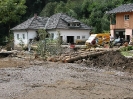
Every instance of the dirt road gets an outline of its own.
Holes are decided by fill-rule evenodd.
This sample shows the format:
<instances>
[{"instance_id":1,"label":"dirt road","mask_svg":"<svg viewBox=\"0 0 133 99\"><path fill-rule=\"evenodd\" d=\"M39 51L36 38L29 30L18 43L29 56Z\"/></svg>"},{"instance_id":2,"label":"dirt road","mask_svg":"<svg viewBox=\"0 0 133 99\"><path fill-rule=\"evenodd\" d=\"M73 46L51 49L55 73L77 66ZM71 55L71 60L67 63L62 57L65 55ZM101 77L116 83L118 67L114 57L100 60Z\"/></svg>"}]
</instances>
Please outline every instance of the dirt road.
<instances>
[{"instance_id":1,"label":"dirt road","mask_svg":"<svg viewBox=\"0 0 133 99\"><path fill-rule=\"evenodd\" d=\"M35 64L34 65L22 68L18 67L6 68L1 68L0 71L0 99L133 99L133 75L125 72L116 71L116 70L97 69L88 67L83 64L61 63L55 63L43 62L45 63Z\"/></svg>"}]
</instances>

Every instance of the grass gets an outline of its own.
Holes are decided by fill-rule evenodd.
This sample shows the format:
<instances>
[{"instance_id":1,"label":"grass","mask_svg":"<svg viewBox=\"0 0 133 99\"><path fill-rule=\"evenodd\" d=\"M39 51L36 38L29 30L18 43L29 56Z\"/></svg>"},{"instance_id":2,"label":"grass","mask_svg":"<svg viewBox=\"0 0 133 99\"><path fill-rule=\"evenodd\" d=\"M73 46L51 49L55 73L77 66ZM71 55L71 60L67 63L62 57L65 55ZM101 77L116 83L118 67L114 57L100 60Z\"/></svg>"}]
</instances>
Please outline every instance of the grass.
<instances>
[{"instance_id":1,"label":"grass","mask_svg":"<svg viewBox=\"0 0 133 99\"><path fill-rule=\"evenodd\" d=\"M133 51L130 50L133 50L133 46L128 46L126 47L122 47L120 50L122 55L127 56L132 56L133 58Z\"/></svg>"},{"instance_id":2,"label":"grass","mask_svg":"<svg viewBox=\"0 0 133 99\"><path fill-rule=\"evenodd\" d=\"M133 52L127 51L121 51L121 54L125 56L132 56L133 58Z\"/></svg>"}]
</instances>

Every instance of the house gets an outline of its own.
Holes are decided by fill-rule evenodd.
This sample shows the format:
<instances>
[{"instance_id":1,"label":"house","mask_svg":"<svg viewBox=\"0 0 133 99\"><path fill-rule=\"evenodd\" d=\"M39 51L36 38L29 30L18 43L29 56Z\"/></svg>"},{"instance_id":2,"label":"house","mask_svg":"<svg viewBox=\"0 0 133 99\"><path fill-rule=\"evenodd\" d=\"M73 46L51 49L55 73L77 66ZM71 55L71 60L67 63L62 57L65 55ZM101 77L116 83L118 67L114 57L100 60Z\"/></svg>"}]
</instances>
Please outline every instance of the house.
<instances>
[{"instance_id":1,"label":"house","mask_svg":"<svg viewBox=\"0 0 133 99\"><path fill-rule=\"evenodd\" d=\"M40 29L44 29L50 34L53 39L56 39L58 35L58 32L60 32L61 39L63 43L75 43L77 39L78 40L87 40L90 35L90 30L91 32L92 28L84 24L76 19L73 18L65 14L61 13L58 13L53 15L49 18L46 18L40 17L36 15L33 17L11 29L13 31L14 35L14 46L17 47L19 46L20 40L22 40L26 46L29 43L30 39L34 39L37 35L37 30Z\"/></svg>"},{"instance_id":2,"label":"house","mask_svg":"<svg viewBox=\"0 0 133 99\"><path fill-rule=\"evenodd\" d=\"M111 36L115 38L120 38L118 37L125 39L123 40L128 40L130 42L133 37L133 4L126 4L119 6L115 8L110 11L106 12L109 14L110 14L111 17L109 18L111 19L110 22L110 30Z\"/></svg>"},{"instance_id":3,"label":"house","mask_svg":"<svg viewBox=\"0 0 133 99\"><path fill-rule=\"evenodd\" d=\"M92 28L84 24L78 20L71 17L65 14L61 13L56 13L58 14L55 14L49 18L46 28L47 32L51 34L52 34L54 39L58 37L57 36L58 31L60 32L62 41L64 43L76 43L76 40L84 40L84 41L88 39L90 35L90 30L91 32Z\"/></svg>"},{"instance_id":4,"label":"house","mask_svg":"<svg viewBox=\"0 0 133 99\"><path fill-rule=\"evenodd\" d=\"M14 35L14 48L20 47L20 43L23 43L26 47L30 41L31 40L36 38L37 36L37 30L39 29L43 29L45 26L47 22L48 18L46 18L40 17L35 14L34 17L31 18L22 23L11 29L13 31Z\"/></svg>"}]
</instances>

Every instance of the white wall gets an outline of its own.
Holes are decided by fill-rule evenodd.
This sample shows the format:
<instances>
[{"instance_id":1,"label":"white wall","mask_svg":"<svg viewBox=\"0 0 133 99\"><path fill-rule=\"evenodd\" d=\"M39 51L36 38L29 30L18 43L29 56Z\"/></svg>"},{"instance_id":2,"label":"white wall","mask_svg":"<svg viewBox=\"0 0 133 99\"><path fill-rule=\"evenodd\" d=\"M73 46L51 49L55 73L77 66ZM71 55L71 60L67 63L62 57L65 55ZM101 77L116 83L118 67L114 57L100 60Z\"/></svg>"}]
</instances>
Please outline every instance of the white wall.
<instances>
[{"instance_id":1,"label":"white wall","mask_svg":"<svg viewBox=\"0 0 133 99\"><path fill-rule=\"evenodd\" d=\"M111 37L114 37L114 30L110 30Z\"/></svg>"},{"instance_id":2,"label":"white wall","mask_svg":"<svg viewBox=\"0 0 133 99\"><path fill-rule=\"evenodd\" d=\"M125 35L131 35L132 37L132 29L125 29Z\"/></svg>"},{"instance_id":3,"label":"white wall","mask_svg":"<svg viewBox=\"0 0 133 99\"><path fill-rule=\"evenodd\" d=\"M130 42L132 38L132 29L125 29L125 35L130 35Z\"/></svg>"},{"instance_id":4,"label":"white wall","mask_svg":"<svg viewBox=\"0 0 133 99\"><path fill-rule=\"evenodd\" d=\"M35 30L27 30L29 31L24 30L21 30L17 31L13 31L14 35L14 46L17 47L18 47L20 43L20 38L24 43L26 46L29 42L29 39L33 39L33 38L37 36L35 35L37 35ZM17 38L17 34L19 34L19 39ZM24 39L23 37L23 33L25 37Z\"/></svg>"},{"instance_id":5,"label":"white wall","mask_svg":"<svg viewBox=\"0 0 133 99\"><path fill-rule=\"evenodd\" d=\"M36 30L28 30L28 41L30 39L34 39L37 35Z\"/></svg>"},{"instance_id":6,"label":"white wall","mask_svg":"<svg viewBox=\"0 0 133 99\"><path fill-rule=\"evenodd\" d=\"M90 30L63 30L60 29L56 30L48 30L48 33L51 33L49 34L54 33L54 39L58 37L57 36L58 31L60 31L62 38L63 36L63 41L66 42L67 42L67 36L74 36L74 43L76 40L78 35L79 37L80 35L80 39L82 39L82 36L85 36L85 39L88 39L90 35Z\"/></svg>"}]
</instances>

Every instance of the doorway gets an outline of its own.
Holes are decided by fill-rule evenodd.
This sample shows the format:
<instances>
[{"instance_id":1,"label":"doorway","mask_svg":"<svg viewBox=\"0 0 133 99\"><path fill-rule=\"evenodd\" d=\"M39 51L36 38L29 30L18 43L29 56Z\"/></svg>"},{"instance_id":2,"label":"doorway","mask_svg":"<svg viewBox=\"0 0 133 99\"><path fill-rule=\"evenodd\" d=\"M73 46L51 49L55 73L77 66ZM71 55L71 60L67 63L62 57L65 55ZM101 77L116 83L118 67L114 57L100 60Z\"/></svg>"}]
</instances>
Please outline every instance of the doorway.
<instances>
[{"instance_id":1,"label":"doorway","mask_svg":"<svg viewBox=\"0 0 133 99\"><path fill-rule=\"evenodd\" d=\"M126 39L129 43L130 39L130 35L126 35Z\"/></svg>"},{"instance_id":2,"label":"doorway","mask_svg":"<svg viewBox=\"0 0 133 99\"><path fill-rule=\"evenodd\" d=\"M115 30L115 31L114 35L116 39L119 38L125 39L125 31L123 30Z\"/></svg>"},{"instance_id":3,"label":"doorway","mask_svg":"<svg viewBox=\"0 0 133 99\"><path fill-rule=\"evenodd\" d=\"M67 36L67 43L74 43L74 36Z\"/></svg>"}]
</instances>

